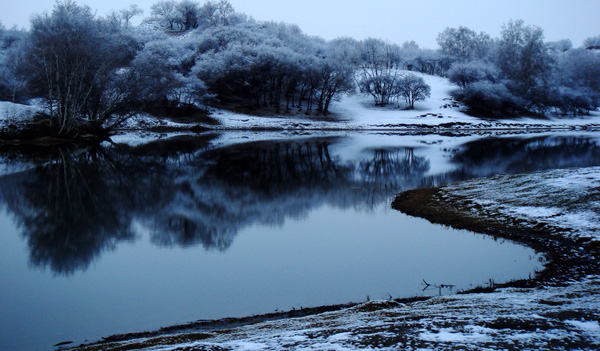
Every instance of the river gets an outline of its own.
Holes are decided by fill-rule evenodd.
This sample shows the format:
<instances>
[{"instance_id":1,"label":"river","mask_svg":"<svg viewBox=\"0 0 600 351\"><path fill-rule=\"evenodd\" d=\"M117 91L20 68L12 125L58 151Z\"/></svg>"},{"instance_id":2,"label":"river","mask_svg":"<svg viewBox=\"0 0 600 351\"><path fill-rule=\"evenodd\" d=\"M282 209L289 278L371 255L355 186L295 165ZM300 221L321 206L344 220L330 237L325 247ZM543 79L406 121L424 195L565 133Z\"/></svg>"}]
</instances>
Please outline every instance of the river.
<instances>
[{"instance_id":1,"label":"river","mask_svg":"<svg viewBox=\"0 0 600 351\"><path fill-rule=\"evenodd\" d=\"M277 133L228 132L167 137L156 140L51 148L5 148L0 150L0 350L46 350L61 342L81 343L112 334L156 329L167 325L205 319L246 316L298 308L379 299L453 293L486 284L530 277L543 268L543 258L528 248L491 237L431 224L392 210L389 205L398 191L436 186L470 178L547 169L600 165L600 149L595 133L504 134L456 135L333 132L304 135ZM436 289L442 284L453 288Z\"/></svg>"}]
</instances>

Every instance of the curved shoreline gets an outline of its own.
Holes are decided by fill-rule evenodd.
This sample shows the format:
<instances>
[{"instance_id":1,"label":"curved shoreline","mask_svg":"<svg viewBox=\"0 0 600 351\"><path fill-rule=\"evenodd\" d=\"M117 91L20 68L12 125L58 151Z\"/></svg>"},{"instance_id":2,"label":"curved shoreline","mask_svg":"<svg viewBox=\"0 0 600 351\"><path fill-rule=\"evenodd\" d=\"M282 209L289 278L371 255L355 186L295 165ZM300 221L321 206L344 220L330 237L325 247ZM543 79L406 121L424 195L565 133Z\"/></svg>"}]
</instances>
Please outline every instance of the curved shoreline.
<instances>
[{"instance_id":1,"label":"curved shoreline","mask_svg":"<svg viewBox=\"0 0 600 351\"><path fill-rule=\"evenodd\" d=\"M484 288L478 288L456 295L428 298L401 299L322 307L242 318L232 318L213 321L204 321L165 328L158 331L113 336L75 350L114 350L137 349L198 343L198 350L233 350L239 338L252 340L256 338L268 342L286 335L291 327L299 335L313 335L312 325L325 325L326 330L335 329L341 334L354 334L358 338L351 343L365 348L385 344L393 348L418 345L443 349L453 349L457 346L455 341L443 339L448 333L464 336L463 344L471 346L479 342L479 327L490 335L483 338L486 347L513 347L506 337L519 339L521 335L535 334L533 339L544 340L549 330L568 331L567 336L557 346L594 349L595 339L600 340L600 316L596 312L600 294L600 281L596 280L600 272L600 263L595 259L600 252L600 241L580 237L572 238L563 229L544 222L531 227L531 223L499 213L486 212L471 199L458 191L448 190L449 186L438 188L417 189L400 193L393 202L392 207L409 215L423 218L432 222L503 238L527 245L546 255L549 260L543 271L531 279L513 281ZM569 337L583 325L593 327L587 336L583 331L579 338ZM371 340L361 341L373 333L380 333L378 345ZM498 176L485 179L483 184L496 182L509 176ZM525 349L538 346L532 341L518 341ZM309 348L318 341L307 341L303 347ZM323 332L327 341L329 332ZM471 184L467 181L454 184ZM537 176L548 174L540 171ZM444 321L440 324L440 315Z\"/></svg>"},{"instance_id":2,"label":"curved shoreline","mask_svg":"<svg viewBox=\"0 0 600 351\"><path fill-rule=\"evenodd\" d=\"M392 203L392 208L411 216L422 218L431 222L478 233L506 239L523 244L545 255L547 259L544 270L531 280L517 280L498 285L497 287L530 287L544 285L564 284L566 281L579 280L587 276L600 273L600 263L596 258L600 253L600 243L581 238L574 240L566 237L560 228L554 227L548 224L530 227L523 221L496 213L491 216L482 217L472 211L473 203L469 198L455 194L451 196L441 188L409 190L398 195ZM479 288L465 293L480 291Z\"/></svg>"}]
</instances>

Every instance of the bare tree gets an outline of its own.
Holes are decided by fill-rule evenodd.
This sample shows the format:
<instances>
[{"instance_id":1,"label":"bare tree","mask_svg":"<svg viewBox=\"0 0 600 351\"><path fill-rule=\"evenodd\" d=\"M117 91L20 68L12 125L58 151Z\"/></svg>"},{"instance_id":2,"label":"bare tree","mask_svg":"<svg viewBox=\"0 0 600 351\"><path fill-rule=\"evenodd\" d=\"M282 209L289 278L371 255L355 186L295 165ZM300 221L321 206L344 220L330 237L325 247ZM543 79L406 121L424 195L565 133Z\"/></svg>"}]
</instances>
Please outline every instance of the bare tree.
<instances>
[{"instance_id":1,"label":"bare tree","mask_svg":"<svg viewBox=\"0 0 600 351\"><path fill-rule=\"evenodd\" d=\"M51 14L38 15L32 19L30 42L26 55L26 59L30 76L30 85L34 87L38 96L46 102L52 124L58 134L67 134L76 126L86 124L100 126L119 110L119 106L127 99L127 92L121 83L126 82L117 71L125 62L129 54L119 37L119 33L105 21L95 18L89 6L79 6L73 0L57 1Z\"/></svg>"},{"instance_id":2,"label":"bare tree","mask_svg":"<svg viewBox=\"0 0 600 351\"><path fill-rule=\"evenodd\" d=\"M430 86L425 83L424 79L413 74L408 74L400 79L399 84L401 95L405 98L406 104L408 109L413 109L416 101L424 100L431 95L431 91Z\"/></svg>"},{"instance_id":3,"label":"bare tree","mask_svg":"<svg viewBox=\"0 0 600 351\"><path fill-rule=\"evenodd\" d=\"M396 45L384 42L377 39L367 39L361 43L359 51L359 87L363 93L369 94L373 96L376 105L385 105L389 103L391 99L398 95L398 90L397 83L400 76L403 62L400 48Z\"/></svg>"},{"instance_id":4,"label":"bare tree","mask_svg":"<svg viewBox=\"0 0 600 351\"><path fill-rule=\"evenodd\" d=\"M124 9L119 12L121 18L123 22L123 26L128 27L132 18L137 16L141 16L144 12L138 5L134 4L127 9Z\"/></svg>"}]
</instances>

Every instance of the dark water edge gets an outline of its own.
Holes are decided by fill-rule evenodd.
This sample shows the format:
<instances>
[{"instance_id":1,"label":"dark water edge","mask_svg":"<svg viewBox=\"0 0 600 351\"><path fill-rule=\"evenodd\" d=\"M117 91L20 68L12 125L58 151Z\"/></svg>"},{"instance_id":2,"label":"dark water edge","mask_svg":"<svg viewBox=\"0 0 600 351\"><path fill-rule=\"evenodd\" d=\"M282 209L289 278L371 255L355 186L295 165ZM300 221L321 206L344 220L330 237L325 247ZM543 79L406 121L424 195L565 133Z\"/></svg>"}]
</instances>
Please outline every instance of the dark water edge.
<instances>
[{"instance_id":1,"label":"dark water edge","mask_svg":"<svg viewBox=\"0 0 600 351\"><path fill-rule=\"evenodd\" d=\"M302 137L295 139L264 140L222 147L218 146L219 135L210 134L199 136L181 136L135 146L102 144L71 149L57 148L27 152L10 150L4 160L31 163L32 167L0 177L2 204L20 224L30 249L30 263L38 269L49 270L59 276L70 276L88 270L91 264L116 247L139 240L127 229L134 218L151 222L157 233L151 240L153 245L168 248L185 248L202 247L206 250L229 251L240 231L253 225L277 225L291 218L300 218L313 209L324 204L338 208L368 211L387 201L401 190L442 185L458 180L501 173L517 173L534 170L599 164L599 154L594 135L545 135L472 138L455 144L434 139L448 136L423 136L423 140L403 141L403 137L395 135L376 135L374 139L389 138L384 143L366 143L351 136ZM435 171L437 157L428 157L433 145L441 145L435 153L447 158L452 169L442 172ZM343 150L356 143L363 145L353 157ZM57 243L66 241L73 245L68 249ZM281 200L293 205L280 206ZM54 218L49 227L47 218ZM185 205L174 208L173 203Z\"/></svg>"}]
</instances>

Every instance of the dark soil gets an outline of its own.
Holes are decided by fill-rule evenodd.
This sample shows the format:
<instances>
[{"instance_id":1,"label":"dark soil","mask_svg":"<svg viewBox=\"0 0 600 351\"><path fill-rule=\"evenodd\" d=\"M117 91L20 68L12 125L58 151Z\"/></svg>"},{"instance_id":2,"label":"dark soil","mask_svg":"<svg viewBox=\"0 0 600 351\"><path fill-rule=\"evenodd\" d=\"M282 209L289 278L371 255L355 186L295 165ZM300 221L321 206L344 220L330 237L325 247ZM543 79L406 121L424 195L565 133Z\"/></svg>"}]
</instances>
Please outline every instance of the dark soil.
<instances>
[{"instance_id":1,"label":"dark soil","mask_svg":"<svg viewBox=\"0 0 600 351\"><path fill-rule=\"evenodd\" d=\"M219 122L215 119L209 116L207 110L198 108L190 105L177 106L160 103L151 105L144 107L144 112L145 112L160 119L167 119L173 122L184 124L194 124L201 123L212 126L219 125Z\"/></svg>"},{"instance_id":2,"label":"dark soil","mask_svg":"<svg viewBox=\"0 0 600 351\"><path fill-rule=\"evenodd\" d=\"M31 121L24 122L18 126L12 124L0 129L0 146L9 145L28 145L49 146L83 142L108 140L109 136L109 131L93 125L87 125L74 127L68 132L59 134L55 127L52 126L49 118L42 115Z\"/></svg>"}]
</instances>

